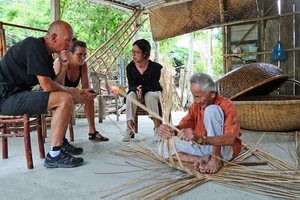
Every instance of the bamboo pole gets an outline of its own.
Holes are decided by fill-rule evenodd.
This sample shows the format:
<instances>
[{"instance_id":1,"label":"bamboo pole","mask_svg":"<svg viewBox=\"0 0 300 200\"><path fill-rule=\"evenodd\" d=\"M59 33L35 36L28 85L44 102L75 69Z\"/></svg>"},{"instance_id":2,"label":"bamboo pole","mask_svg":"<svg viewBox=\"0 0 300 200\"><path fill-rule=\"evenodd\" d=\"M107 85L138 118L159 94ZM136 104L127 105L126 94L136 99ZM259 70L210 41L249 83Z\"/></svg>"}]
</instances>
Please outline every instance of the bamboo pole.
<instances>
[{"instance_id":1,"label":"bamboo pole","mask_svg":"<svg viewBox=\"0 0 300 200\"><path fill-rule=\"evenodd\" d=\"M4 54L4 51L3 46L4 48L3 41L4 41L3 38L4 33L3 24L4 23L0 22L0 58L2 58Z\"/></svg>"},{"instance_id":2,"label":"bamboo pole","mask_svg":"<svg viewBox=\"0 0 300 200\"><path fill-rule=\"evenodd\" d=\"M20 28L31 30L33 30L43 32L47 32L47 30L40 29L34 28L29 27L20 25L13 24L2 22L3 25L15 27Z\"/></svg>"},{"instance_id":3,"label":"bamboo pole","mask_svg":"<svg viewBox=\"0 0 300 200\"><path fill-rule=\"evenodd\" d=\"M6 44L5 31L3 27L3 22L0 22L0 57L1 59L4 55L6 51Z\"/></svg>"},{"instance_id":4,"label":"bamboo pole","mask_svg":"<svg viewBox=\"0 0 300 200\"><path fill-rule=\"evenodd\" d=\"M182 109L183 106L183 96L185 87L186 77L186 73L187 71L185 66L183 79L181 93L180 105Z\"/></svg>"},{"instance_id":5,"label":"bamboo pole","mask_svg":"<svg viewBox=\"0 0 300 200\"><path fill-rule=\"evenodd\" d=\"M222 29L222 46L223 62L223 70L224 74L227 73L226 60L224 56L226 53L226 32L225 25L221 25ZM220 19L221 23L224 23L225 21L225 15L224 6L224 2L223 0L219 0L220 14Z\"/></svg>"},{"instance_id":6,"label":"bamboo pole","mask_svg":"<svg viewBox=\"0 0 300 200\"><path fill-rule=\"evenodd\" d=\"M265 20L275 19L279 19L281 17L287 16L300 14L300 11L296 11L298 12L292 12L286 13L270 16L263 17L251 19L243 20L238 20L230 22L215 24L202 29L202 30L216 28L223 26L230 26L239 24L243 24L253 22Z\"/></svg>"},{"instance_id":7,"label":"bamboo pole","mask_svg":"<svg viewBox=\"0 0 300 200\"><path fill-rule=\"evenodd\" d=\"M250 52L238 54L225 54L225 56L230 56L228 57L233 56L239 56L239 57L247 55L259 55L266 54L270 54L273 52L271 51L267 51L263 52ZM300 51L300 47L298 47L294 48L284 49L285 52L296 51Z\"/></svg>"}]
</instances>

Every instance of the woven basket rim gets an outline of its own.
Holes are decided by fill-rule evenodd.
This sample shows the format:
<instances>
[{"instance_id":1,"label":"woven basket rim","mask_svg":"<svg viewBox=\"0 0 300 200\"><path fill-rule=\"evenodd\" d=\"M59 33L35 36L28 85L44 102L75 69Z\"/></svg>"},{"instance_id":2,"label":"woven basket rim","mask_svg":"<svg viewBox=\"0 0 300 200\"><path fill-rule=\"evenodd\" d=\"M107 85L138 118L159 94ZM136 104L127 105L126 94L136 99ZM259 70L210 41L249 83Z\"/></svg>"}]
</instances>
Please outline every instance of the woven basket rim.
<instances>
[{"instance_id":1,"label":"woven basket rim","mask_svg":"<svg viewBox=\"0 0 300 200\"><path fill-rule=\"evenodd\" d=\"M247 105L245 104L258 105L285 105L300 104L300 99L296 100L269 100L263 101L265 100L261 101L235 101L233 100L234 105Z\"/></svg>"},{"instance_id":2,"label":"woven basket rim","mask_svg":"<svg viewBox=\"0 0 300 200\"><path fill-rule=\"evenodd\" d=\"M300 115L300 95L269 95L267 96L249 96L250 100L242 98L237 101L232 101L237 113L241 128L250 130L263 131L270 131L274 132L290 131L299 130L300 128L299 113Z\"/></svg>"},{"instance_id":3,"label":"woven basket rim","mask_svg":"<svg viewBox=\"0 0 300 200\"><path fill-rule=\"evenodd\" d=\"M284 74L279 74L281 75L274 76L267 79L252 86L237 93L231 97L229 98L232 100L236 99L235 98L239 97L248 92L255 89L255 88L259 88L258 87L271 82L275 80L281 79L285 79L288 80L288 75ZM285 80L281 85L278 85L278 87L279 87L284 84Z\"/></svg>"}]
</instances>

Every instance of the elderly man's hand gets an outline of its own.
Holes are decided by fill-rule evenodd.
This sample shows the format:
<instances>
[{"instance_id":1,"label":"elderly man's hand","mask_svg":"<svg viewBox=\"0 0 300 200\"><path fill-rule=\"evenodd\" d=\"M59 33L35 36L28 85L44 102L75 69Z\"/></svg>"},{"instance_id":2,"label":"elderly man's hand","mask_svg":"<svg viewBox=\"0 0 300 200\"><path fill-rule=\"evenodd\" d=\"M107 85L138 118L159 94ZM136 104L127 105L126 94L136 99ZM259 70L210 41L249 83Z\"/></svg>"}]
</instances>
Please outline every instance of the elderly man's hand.
<instances>
[{"instance_id":1,"label":"elderly man's hand","mask_svg":"<svg viewBox=\"0 0 300 200\"><path fill-rule=\"evenodd\" d=\"M189 141L195 141L197 140L197 136L191 128L186 128L188 129L180 129L182 130L178 133L178 137L182 140Z\"/></svg>"},{"instance_id":2,"label":"elderly man's hand","mask_svg":"<svg viewBox=\"0 0 300 200\"><path fill-rule=\"evenodd\" d=\"M161 137L167 139L172 138L174 135L174 130L169 127L169 126L162 124L161 124L157 130L157 134Z\"/></svg>"}]
</instances>

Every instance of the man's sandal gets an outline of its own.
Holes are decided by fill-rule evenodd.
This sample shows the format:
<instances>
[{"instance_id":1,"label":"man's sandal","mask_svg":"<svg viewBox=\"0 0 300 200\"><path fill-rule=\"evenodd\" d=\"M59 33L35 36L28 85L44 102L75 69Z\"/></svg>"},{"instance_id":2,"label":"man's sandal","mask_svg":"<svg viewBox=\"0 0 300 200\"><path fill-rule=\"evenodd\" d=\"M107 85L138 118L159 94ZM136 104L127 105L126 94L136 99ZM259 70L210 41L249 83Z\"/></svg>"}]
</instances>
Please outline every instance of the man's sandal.
<instances>
[{"instance_id":1,"label":"man's sandal","mask_svg":"<svg viewBox=\"0 0 300 200\"><path fill-rule=\"evenodd\" d=\"M89 133L88 136L89 134L89 140L102 141L109 141L109 138L103 136L97 131L93 133ZM101 137L97 137L97 134L101 135L99 136Z\"/></svg>"}]
</instances>

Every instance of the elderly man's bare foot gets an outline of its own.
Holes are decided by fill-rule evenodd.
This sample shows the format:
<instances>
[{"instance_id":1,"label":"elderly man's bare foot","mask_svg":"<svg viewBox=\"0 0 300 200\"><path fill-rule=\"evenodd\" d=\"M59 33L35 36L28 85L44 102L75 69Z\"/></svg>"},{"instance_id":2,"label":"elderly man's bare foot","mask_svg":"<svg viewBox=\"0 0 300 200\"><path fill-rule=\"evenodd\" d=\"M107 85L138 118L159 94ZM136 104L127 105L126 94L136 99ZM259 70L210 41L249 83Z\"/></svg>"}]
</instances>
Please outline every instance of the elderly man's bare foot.
<instances>
[{"instance_id":1,"label":"elderly man's bare foot","mask_svg":"<svg viewBox=\"0 0 300 200\"><path fill-rule=\"evenodd\" d=\"M197 161L200 157L199 156L191 155L186 153L180 152L178 152L178 155L181 161L186 162L193 163ZM176 155L173 155L173 159L178 160Z\"/></svg>"},{"instance_id":2,"label":"elderly man's bare foot","mask_svg":"<svg viewBox=\"0 0 300 200\"><path fill-rule=\"evenodd\" d=\"M222 161L219 159L215 157L211 157L210 161L206 164L202 170L200 169L201 172L209 173L212 174L218 172L219 170L223 165L222 166Z\"/></svg>"},{"instance_id":3,"label":"elderly man's bare foot","mask_svg":"<svg viewBox=\"0 0 300 200\"><path fill-rule=\"evenodd\" d=\"M206 155L208 156L199 157L201 158L197 160L193 165L196 170L202 172L202 171L205 167L207 163L208 163L210 159L210 155Z\"/></svg>"}]
</instances>

